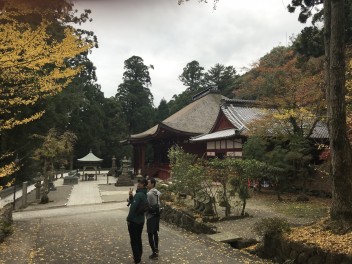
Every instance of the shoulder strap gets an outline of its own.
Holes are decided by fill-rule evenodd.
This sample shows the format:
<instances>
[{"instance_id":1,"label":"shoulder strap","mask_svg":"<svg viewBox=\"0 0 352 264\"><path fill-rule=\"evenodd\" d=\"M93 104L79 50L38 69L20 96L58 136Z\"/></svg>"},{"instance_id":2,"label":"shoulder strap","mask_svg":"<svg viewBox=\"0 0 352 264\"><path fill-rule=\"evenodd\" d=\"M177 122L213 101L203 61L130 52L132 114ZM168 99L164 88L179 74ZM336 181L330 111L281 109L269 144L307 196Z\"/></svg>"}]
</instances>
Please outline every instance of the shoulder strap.
<instances>
[{"instance_id":1,"label":"shoulder strap","mask_svg":"<svg viewBox=\"0 0 352 264\"><path fill-rule=\"evenodd\" d=\"M153 195L157 196L157 204L159 204L159 195L155 194Z\"/></svg>"}]
</instances>

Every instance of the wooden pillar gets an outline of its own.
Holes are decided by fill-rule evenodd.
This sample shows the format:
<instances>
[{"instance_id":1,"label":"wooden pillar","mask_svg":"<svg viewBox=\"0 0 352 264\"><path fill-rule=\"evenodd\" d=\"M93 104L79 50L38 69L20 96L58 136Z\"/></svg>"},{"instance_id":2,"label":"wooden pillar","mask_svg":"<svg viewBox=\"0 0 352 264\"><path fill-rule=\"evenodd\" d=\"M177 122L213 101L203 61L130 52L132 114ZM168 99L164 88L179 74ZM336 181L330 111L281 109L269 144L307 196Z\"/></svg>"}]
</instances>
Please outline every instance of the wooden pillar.
<instances>
[{"instance_id":1,"label":"wooden pillar","mask_svg":"<svg viewBox=\"0 0 352 264\"><path fill-rule=\"evenodd\" d=\"M139 150L139 146L137 145L133 145L133 155L134 159L133 160L133 164L134 174L136 175L138 173L139 159L139 154L138 156Z\"/></svg>"},{"instance_id":2,"label":"wooden pillar","mask_svg":"<svg viewBox=\"0 0 352 264\"><path fill-rule=\"evenodd\" d=\"M140 167L143 177L146 173L145 162L145 146L146 146L145 144L141 144L140 149Z\"/></svg>"},{"instance_id":3,"label":"wooden pillar","mask_svg":"<svg viewBox=\"0 0 352 264\"><path fill-rule=\"evenodd\" d=\"M142 173L143 176L146 172L145 163L145 151L146 145L143 143L139 144L137 144L133 145L134 151L134 163L133 165L134 169L134 173L137 174L140 169Z\"/></svg>"},{"instance_id":4,"label":"wooden pillar","mask_svg":"<svg viewBox=\"0 0 352 264\"><path fill-rule=\"evenodd\" d=\"M85 166L83 166L82 179L83 182L85 175Z\"/></svg>"}]
</instances>

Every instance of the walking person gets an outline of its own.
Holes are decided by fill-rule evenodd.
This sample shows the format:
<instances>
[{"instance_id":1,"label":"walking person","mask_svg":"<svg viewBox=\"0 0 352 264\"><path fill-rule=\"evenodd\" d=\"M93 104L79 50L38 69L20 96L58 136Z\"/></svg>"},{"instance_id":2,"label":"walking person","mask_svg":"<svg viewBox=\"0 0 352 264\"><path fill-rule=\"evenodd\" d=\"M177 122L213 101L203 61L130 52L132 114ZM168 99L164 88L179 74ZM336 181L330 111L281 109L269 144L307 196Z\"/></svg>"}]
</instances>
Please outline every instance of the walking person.
<instances>
[{"instance_id":1,"label":"walking person","mask_svg":"<svg viewBox=\"0 0 352 264\"><path fill-rule=\"evenodd\" d=\"M148 257L151 259L157 259L159 254L159 248L158 250L159 242L159 238L158 233L159 229L160 215L159 211L160 203L160 197L161 193L155 188L156 184L156 182L155 178L148 178L148 182L147 187L148 190L147 197L149 205L149 210L146 215L147 221L147 229L149 244L152 250L152 254Z\"/></svg>"},{"instance_id":2,"label":"walking person","mask_svg":"<svg viewBox=\"0 0 352 264\"><path fill-rule=\"evenodd\" d=\"M143 251L142 242L142 232L145 220L144 210L141 208L147 204L147 185L148 183L146 179L142 179L138 182L137 187L136 193L133 197L133 189L131 188L129 192L129 200L128 202L130 205L129 213L127 217L127 222L130 239L134 261L134 263L141 263L141 259Z\"/></svg>"}]
</instances>

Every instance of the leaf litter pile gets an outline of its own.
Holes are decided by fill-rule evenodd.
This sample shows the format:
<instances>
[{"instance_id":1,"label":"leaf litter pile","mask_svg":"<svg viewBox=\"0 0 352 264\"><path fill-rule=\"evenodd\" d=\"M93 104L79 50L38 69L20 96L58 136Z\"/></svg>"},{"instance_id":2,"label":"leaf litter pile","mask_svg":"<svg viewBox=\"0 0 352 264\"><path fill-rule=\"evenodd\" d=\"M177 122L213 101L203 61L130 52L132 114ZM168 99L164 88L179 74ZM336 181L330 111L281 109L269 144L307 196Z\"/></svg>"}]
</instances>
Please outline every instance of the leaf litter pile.
<instances>
[{"instance_id":1,"label":"leaf litter pile","mask_svg":"<svg viewBox=\"0 0 352 264\"><path fill-rule=\"evenodd\" d=\"M350 255L352 255L352 224L339 221L332 221L327 218L325 218L311 225L302 227L298 227L292 228L290 233L285 236L289 239L288 240L302 243L307 245L314 246L321 248L322 250L332 252Z\"/></svg>"},{"instance_id":2,"label":"leaf litter pile","mask_svg":"<svg viewBox=\"0 0 352 264\"><path fill-rule=\"evenodd\" d=\"M278 202L272 194L264 192L260 194L256 193L256 203L260 202L266 205L271 210L281 213L292 220L293 215L297 220L305 218L312 220L311 224L307 225L300 221L297 221L298 227L292 227L290 232L285 235L287 240L304 244L309 246L318 247L325 251L338 253L352 255L352 223L340 221L333 221L328 218L328 210L331 204L331 199L321 199L313 197L309 197L309 202L297 202L294 195L285 195L283 201Z\"/></svg>"}]
</instances>

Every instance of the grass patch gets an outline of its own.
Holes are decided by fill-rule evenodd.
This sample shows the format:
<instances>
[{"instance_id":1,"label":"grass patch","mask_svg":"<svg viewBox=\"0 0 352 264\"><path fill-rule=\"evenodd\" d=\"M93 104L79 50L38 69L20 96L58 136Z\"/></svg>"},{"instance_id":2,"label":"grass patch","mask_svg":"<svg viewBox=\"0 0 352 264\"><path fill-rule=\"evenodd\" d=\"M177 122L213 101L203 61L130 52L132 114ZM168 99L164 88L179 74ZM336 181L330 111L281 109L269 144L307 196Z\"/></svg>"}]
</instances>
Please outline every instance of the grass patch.
<instances>
[{"instance_id":1,"label":"grass patch","mask_svg":"<svg viewBox=\"0 0 352 264\"><path fill-rule=\"evenodd\" d=\"M297 201L297 195L291 194L286 193L281 195L282 201L278 201L277 196L272 192L263 192L261 193L255 193L254 197L256 203L261 204L268 207L275 212L283 214L287 217L304 218L315 219L322 218L328 216L328 214L331 202L331 199L321 198L309 196L309 201L305 202Z\"/></svg>"},{"instance_id":2,"label":"grass patch","mask_svg":"<svg viewBox=\"0 0 352 264\"><path fill-rule=\"evenodd\" d=\"M304 202L306 203L298 202L278 202L274 208L276 211L284 214L289 217L306 218L319 218L326 217L328 214L329 207L328 206L324 204L320 204L312 202Z\"/></svg>"}]
</instances>

